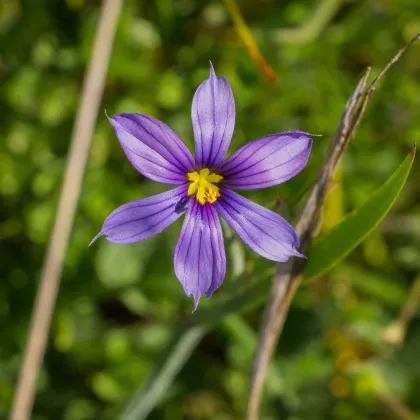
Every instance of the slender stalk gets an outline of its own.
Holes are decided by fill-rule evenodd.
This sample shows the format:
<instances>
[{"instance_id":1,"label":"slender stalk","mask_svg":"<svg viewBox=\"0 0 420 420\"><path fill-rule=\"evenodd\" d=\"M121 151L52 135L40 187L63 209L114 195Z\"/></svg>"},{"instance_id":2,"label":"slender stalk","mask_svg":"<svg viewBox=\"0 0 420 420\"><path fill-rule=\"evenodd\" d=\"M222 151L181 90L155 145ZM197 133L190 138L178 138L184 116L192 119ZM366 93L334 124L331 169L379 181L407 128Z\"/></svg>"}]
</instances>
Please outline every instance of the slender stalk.
<instances>
[{"instance_id":1,"label":"slender stalk","mask_svg":"<svg viewBox=\"0 0 420 420\"><path fill-rule=\"evenodd\" d=\"M122 0L103 0L99 21L96 33L92 57L86 72L79 106L70 143L70 149L54 226L45 258L39 286L32 315L28 341L25 350L12 408L10 415L10 420L28 420L31 414L36 390L36 384L42 363L48 338L52 316L54 309L67 248L85 169L90 148L91 140L105 83L107 70L118 19L122 4Z\"/></svg>"}]
</instances>

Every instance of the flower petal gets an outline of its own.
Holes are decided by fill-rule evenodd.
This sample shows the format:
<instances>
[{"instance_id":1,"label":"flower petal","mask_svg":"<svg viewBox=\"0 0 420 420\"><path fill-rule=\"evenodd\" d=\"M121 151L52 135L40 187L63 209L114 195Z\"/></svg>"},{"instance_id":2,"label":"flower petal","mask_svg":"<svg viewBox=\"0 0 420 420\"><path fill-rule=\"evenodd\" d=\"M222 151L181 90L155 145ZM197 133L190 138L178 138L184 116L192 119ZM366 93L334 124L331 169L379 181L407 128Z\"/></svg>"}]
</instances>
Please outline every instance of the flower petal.
<instances>
[{"instance_id":1,"label":"flower petal","mask_svg":"<svg viewBox=\"0 0 420 420\"><path fill-rule=\"evenodd\" d=\"M180 217L186 210L190 203L186 195L187 185L183 185L172 190L157 195L127 203L119 207L111 213L105 221L101 231L92 241L92 243L101 236L105 235L110 242L121 244L126 244L141 241L150 237L162 231Z\"/></svg>"},{"instance_id":2,"label":"flower petal","mask_svg":"<svg viewBox=\"0 0 420 420\"><path fill-rule=\"evenodd\" d=\"M226 267L226 259L222 232L220 222L217 213L212 205L200 205L195 199L192 205L187 212L178 242L176 247L174 261L176 275L181 283L187 296L193 295L194 299L194 310L196 309L200 299L201 294L205 293L209 298L220 285L225 277Z\"/></svg>"},{"instance_id":3,"label":"flower petal","mask_svg":"<svg viewBox=\"0 0 420 420\"><path fill-rule=\"evenodd\" d=\"M293 228L287 221L277 214L259 205L254 203L232 191L224 189L220 191L221 197L213 204L217 211L226 221L245 243L249 246L256 252L266 258L271 260L283 262L287 260L290 256L303 256L297 250L299 244L299 240L297 235Z\"/></svg>"},{"instance_id":4,"label":"flower petal","mask_svg":"<svg viewBox=\"0 0 420 420\"><path fill-rule=\"evenodd\" d=\"M186 181L186 173L194 168L194 160L189 150L176 133L163 123L153 117L141 114L119 114L109 118L109 119L114 128L119 141L128 158L134 167L144 176L156 181L169 184L180 184Z\"/></svg>"},{"instance_id":5,"label":"flower petal","mask_svg":"<svg viewBox=\"0 0 420 420\"><path fill-rule=\"evenodd\" d=\"M311 150L312 142L307 133L296 131L292 132L276 134L261 138L249 143L244 146L222 163L219 170L224 177L223 183L225 187L235 189L255 189L264 188L279 184L289 179L297 174L305 167Z\"/></svg>"},{"instance_id":6,"label":"flower petal","mask_svg":"<svg viewBox=\"0 0 420 420\"><path fill-rule=\"evenodd\" d=\"M196 157L196 161L197 165L212 168L218 166L222 161L228 149L234 129L235 119L235 106L233 94L228 82L224 77L217 77L211 64L210 65L210 76L198 88L194 96L192 106L192 118L195 141Z\"/></svg>"}]
</instances>

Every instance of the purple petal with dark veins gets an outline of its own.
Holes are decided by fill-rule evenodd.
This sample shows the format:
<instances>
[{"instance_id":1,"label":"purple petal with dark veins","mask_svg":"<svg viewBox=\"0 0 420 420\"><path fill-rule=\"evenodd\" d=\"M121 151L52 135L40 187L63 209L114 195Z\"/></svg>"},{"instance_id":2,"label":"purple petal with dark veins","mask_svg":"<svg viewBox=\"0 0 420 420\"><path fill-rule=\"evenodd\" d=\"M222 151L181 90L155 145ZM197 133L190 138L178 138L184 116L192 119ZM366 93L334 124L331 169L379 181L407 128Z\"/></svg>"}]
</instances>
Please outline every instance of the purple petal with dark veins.
<instances>
[{"instance_id":1,"label":"purple petal with dark veins","mask_svg":"<svg viewBox=\"0 0 420 420\"><path fill-rule=\"evenodd\" d=\"M161 232L179 218L186 210L192 201L187 198L187 185L183 185L172 190L157 195L127 203L119 207L111 213L105 221L101 231L92 241L92 243L101 236L106 236L108 241L120 244L126 244L141 241L151 237Z\"/></svg>"},{"instance_id":2,"label":"purple petal with dark veins","mask_svg":"<svg viewBox=\"0 0 420 420\"><path fill-rule=\"evenodd\" d=\"M192 118L195 141L196 157L196 162L198 166L213 168L219 165L222 161L229 147L234 128L235 120L235 104L233 94L228 82L224 77L217 77L211 64L210 65L210 76L198 88L194 96L192 106Z\"/></svg>"},{"instance_id":3,"label":"purple petal with dark veins","mask_svg":"<svg viewBox=\"0 0 420 420\"><path fill-rule=\"evenodd\" d=\"M221 195L214 204L217 211L246 244L259 254L268 259L281 262L287 261L289 257L294 256L302 257L303 255L298 252L299 242L298 236L293 228L287 221L277 214L259 205L254 203L232 191L225 189L221 189L220 193Z\"/></svg>"},{"instance_id":4,"label":"purple petal with dark veins","mask_svg":"<svg viewBox=\"0 0 420 420\"><path fill-rule=\"evenodd\" d=\"M223 162L219 169L220 173L224 176L223 185L228 188L235 189L255 189L264 188L279 184L286 181L294 176L298 173L305 167L308 160L312 144L309 134L298 131L276 134L264 137L249 143L244 146Z\"/></svg>"},{"instance_id":5,"label":"purple petal with dark veins","mask_svg":"<svg viewBox=\"0 0 420 420\"><path fill-rule=\"evenodd\" d=\"M214 207L210 204L202 205L195 199L186 215L176 248L174 257L175 273L182 285L187 296L193 295L194 301L194 310L196 309L202 294L205 293L209 298L220 285L225 277L226 267L226 259L223 239L221 227L219 219Z\"/></svg>"},{"instance_id":6,"label":"purple petal with dark veins","mask_svg":"<svg viewBox=\"0 0 420 420\"><path fill-rule=\"evenodd\" d=\"M109 118L109 119L114 128L119 141L128 158L134 167L142 174L146 177L156 181L168 184L180 184L186 182L186 173L192 170L194 166L194 160L189 150L176 133L163 123L153 117L141 114L119 114Z\"/></svg>"}]
</instances>

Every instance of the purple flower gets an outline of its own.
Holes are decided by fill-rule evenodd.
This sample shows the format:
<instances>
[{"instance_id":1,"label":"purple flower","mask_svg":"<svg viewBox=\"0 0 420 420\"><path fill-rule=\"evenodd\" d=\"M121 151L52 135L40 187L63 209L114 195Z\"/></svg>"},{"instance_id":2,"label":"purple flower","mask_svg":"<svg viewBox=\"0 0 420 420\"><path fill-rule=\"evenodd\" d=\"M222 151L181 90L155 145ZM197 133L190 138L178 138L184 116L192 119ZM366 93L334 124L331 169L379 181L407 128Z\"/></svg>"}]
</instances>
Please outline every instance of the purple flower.
<instances>
[{"instance_id":1,"label":"purple flower","mask_svg":"<svg viewBox=\"0 0 420 420\"><path fill-rule=\"evenodd\" d=\"M146 177L158 182L177 185L174 189L157 195L125 204L115 210L105 221L101 231L93 240L103 235L111 242L125 244L144 240L162 231L186 212L186 216L176 247L174 261L176 275L188 296L192 295L196 308L203 293L209 298L224 280L226 269L226 258L219 215L224 219L246 244L259 254L270 260L284 262L291 256L303 257L298 251L299 240L295 231L289 223L277 214L235 193L233 189L249 190L269 187L286 181L301 171L307 163L312 143L307 133L296 131L270 135L248 143L224 161L233 133L235 121L235 104L231 88L224 77L217 77L211 64L210 75L198 88L194 96L192 106L192 117L196 155L195 159L177 134L162 122L150 116L139 114L120 114L110 118L121 146L133 166Z\"/></svg>"}]
</instances>

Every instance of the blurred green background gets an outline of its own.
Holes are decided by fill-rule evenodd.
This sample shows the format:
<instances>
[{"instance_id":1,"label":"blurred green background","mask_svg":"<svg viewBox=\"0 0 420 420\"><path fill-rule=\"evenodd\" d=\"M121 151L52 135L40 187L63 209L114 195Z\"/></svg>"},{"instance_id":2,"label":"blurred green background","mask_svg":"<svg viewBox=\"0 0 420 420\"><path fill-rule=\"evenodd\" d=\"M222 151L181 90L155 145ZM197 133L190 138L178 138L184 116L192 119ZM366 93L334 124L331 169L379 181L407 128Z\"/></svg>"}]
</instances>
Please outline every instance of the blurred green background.
<instances>
[{"instance_id":1,"label":"blurred green background","mask_svg":"<svg viewBox=\"0 0 420 420\"><path fill-rule=\"evenodd\" d=\"M168 189L141 177L128 163L102 110L110 115L120 112L143 112L165 121L193 148L190 109L193 92L207 76L209 59L231 85L236 99L237 121L230 153L244 143L270 133L297 129L323 135L316 138L309 164L301 174L284 185L244 195L274 210L282 199L280 212L293 221L303 200L298 199L315 178L346 101L367 65L376 73L400 47L420 30L419 0L326 0L316 1L242 0L239 6L263 54L278 76L278 84L274 87L257 68L236 33L223 0L126 0L121 14L97 126L66 262L32 418L39 420L117 419L132 395L145 381L167 342L185 320L194 320L192 301L185 297L173 271L173 252L181 221L156 237L139 244L114 246L103 239L87 248L108 214L120 204ZM327 275L298 290L270 371L260 419L386 419L392 404L420 413L420 315L414 313L405 335L396 320L420 274L420 171L417 163L397 203L379 228ZM51 230L83 76L90 54L100 6L100 1L74 0L1 0L0 7L0 418L6 418L11 402L45 250ZM332 222L363 203L387 179L420 138L420 47L415 44L386 76L372 98L363 121L343 160L342 173L324 219ZM261 303L247 311L225 317L200 332L185 357L186 363L147 418L162 420L242 419L244 415L252 357L263 307ZM227 230L228 276L212 299L199 304L210 309L213 303L250 282L259 282L275 265L258 257Z\"/></svg>"}]
</instances>

